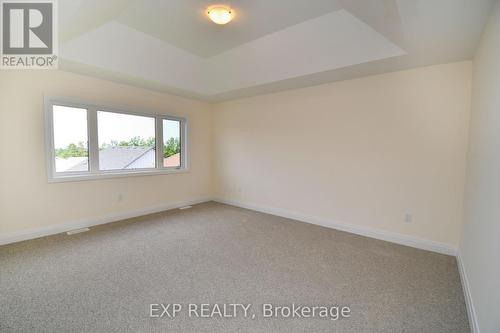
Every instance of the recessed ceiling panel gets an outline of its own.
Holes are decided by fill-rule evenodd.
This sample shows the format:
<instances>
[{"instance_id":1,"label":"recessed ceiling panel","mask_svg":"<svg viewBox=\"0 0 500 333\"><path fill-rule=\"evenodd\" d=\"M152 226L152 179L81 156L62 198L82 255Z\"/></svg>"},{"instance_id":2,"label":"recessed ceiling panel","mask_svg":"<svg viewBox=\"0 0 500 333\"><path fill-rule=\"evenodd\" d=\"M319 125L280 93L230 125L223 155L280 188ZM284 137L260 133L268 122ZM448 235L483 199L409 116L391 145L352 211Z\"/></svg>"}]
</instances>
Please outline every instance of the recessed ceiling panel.
<instances>
[{"instance_id":1,"label":"recessed ceiling panel","mask_svg":"<svg viewBox=\"0 0 500 333\"><path fill-rule=\"evenodd\" d=\"M369 26L344 10L339 10L276 32L233 49L209 59L207 68L212 71L210 77L215 78L209 88L209 94L215 94L230 90L268 83L319 72L326 71L387 58L404 55L406 52Z\"/></svg>"},{"instance_id":2,"label":"recessed ceiling panel","mask_svg":"<svg viewBox=\"0 0 500 333\"><path fill-rule=\"evenodd\" d=\"M177 48L158 39L116 22L110 22L67 43L61 49L61 57L67 60L80 63L116 73L121 73L126 75L196 93L205 94L205 88L203 59L193 54Z\"/></svg>"},{"instance_id":3,"label":"recessed ceiling panel","mask_svg":"<svg viewBox=\"0 0 500 333\"><path fill-rule=\"evenodd\" d=\"M203 0L69 0L60 4L60 68L107 78L198 98L202 96L208 99L225 99L316 84L415 67L471 59L494 0L278 0L228 0L223 2ZM214 3L226 5L234 9L235 19L226 25L216 25L207 18L205 9Z\"/></svg>"},{"instance_id":4,"label":"recessed ceiling panel","mask_svg":"<svg viewBox=\"0 0 500 333\"><path fill-rule=\"evenodd\" d=\"M210 57L268 34L342 8L337 0L316 0L312 1L300 0L273 1L267 0L239 0L225 1L224 4L234 9L235 16L233 21L224 26L216 25L207 18L205 11L209 4L219 3L199 0L171 0L167 1L149 0L135 2L119 14L116 20L121 23L160 39L179 48L203 57Z\"/></svg>"}]
</instances>

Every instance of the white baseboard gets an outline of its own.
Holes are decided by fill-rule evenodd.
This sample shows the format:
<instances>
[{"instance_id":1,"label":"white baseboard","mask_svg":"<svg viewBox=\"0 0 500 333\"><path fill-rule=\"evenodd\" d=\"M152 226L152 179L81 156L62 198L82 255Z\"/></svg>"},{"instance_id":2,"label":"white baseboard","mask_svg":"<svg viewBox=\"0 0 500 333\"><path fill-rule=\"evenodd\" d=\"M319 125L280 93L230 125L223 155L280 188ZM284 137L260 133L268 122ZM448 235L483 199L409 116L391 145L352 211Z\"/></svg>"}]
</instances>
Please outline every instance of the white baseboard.
<instances>
[{"instance_id":1,"label":"white baseboard","mask_svg":"<svg viewBox=\"0 0 500 333\"><path fill-rule=\"evenodd\" d=\"M213 200L222 203L279 216L348 232L368 237L374 238L408 246L454 256L457 254L457 249L450 245L383 230L345 223L314 216L310 216L290 211L233 200L219 198ZM212 197L193 200L166 204L130 211L109 214L98 218L81 220L77 221L34 229L18 231L10 233L0 234L0 245L22 241L65 232L72 230L99 225L135 217L178 208L204 202L211 201Z\"/></svg>"},{"instance_id":2,"label":"white baseboard","mask_svg":"<svg viewBox=\"0 0 500 333\"><path fill-rule=\"evenodd\" d=\"M131 218L155 213L187 206L209 201L211 201L211 198L202 198L198 199L160 205L152 206L145 208L129 211L108 214L98 218L80 220L67 223L48 226L39 228L0 234L0 245L2 245L56 234L66 232L72 230L84 228L118 221Z\"/></svg>"},{"instance_id":3,"label":"white baseboard","mask_svg":"<svg viewBox=\"0 0 500 333\"><path fill-rule=\"evenodd\" d=\"M460 277L464 294L469 322L470 328L472 333L480 333L477 316L471 294L470 287L467 275L461 255L459 250L458 252L457 257L457 263L460 275Z\"/></svg>"},{"instance_id":4,"label":"white baseboard","mask_svg":"<svg viewBox=\"0 0 500 333\"><path fill-rule=\"evenodd\" d=\"M320 217L306 215L286 210L260 205L221 198L217 198L213 201L248 209L279 216L304 222L322 226L364 236L404 245L430 251L448 255L456 256L458 250L454 246L447 244L406 235L387 231L379 229L366 227L343 222L334 221Z\"/></svg>"}]
</instances>

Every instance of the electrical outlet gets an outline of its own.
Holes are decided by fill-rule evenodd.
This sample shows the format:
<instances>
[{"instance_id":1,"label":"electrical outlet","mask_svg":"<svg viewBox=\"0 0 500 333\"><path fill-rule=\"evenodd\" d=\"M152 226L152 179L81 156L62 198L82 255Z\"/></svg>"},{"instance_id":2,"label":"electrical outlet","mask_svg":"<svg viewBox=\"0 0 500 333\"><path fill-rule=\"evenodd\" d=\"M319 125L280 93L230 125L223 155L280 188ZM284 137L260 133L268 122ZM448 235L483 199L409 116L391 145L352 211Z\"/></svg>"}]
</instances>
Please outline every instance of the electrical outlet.
<instances>
[{"instance_id":1,"label":"electrical outlet","mask_svg":"<svg viewBox=\"0 0 500 333\"><path fill-rule=\"evenodd\" d=\"M122 202L123 200L123 194L118 194L117 199L118 202Z\"/></svg>"},{"instance_id":2,"label":"electrical outlet","mask_svg":"<svg viewBox=\"0 0 500 333\"><path fill-rule=\"evenodd\" d=\"M412 223L413 219L413 215L410 213L406 213L405 215L404 222L407 223Z\"/></svg>"}]
</instances>

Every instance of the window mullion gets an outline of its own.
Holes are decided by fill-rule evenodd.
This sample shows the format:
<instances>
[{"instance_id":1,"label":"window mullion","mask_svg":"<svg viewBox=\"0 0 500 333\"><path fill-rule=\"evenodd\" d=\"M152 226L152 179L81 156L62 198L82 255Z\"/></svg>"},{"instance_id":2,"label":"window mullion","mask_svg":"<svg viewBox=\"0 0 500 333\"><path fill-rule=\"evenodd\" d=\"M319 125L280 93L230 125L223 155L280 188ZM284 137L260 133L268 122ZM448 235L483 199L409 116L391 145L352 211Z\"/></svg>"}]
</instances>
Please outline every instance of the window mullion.
<instances>
[{"instance_id":1,"label":"window mullion","mask_svg":"<svg viewBox=\"0 0 500 333\"><path fill-rule=\"evenodd\" d=\"M156 117L156 168L160 169L163 168L164 162L163 149L164 151L163 142L163 118L159 117Z\"/></svg>"},{"instance_id":2,"label":"window mullion","mask_svg":"<svg viewBox=\"0 0 500 333\"><path fill-rule=\"evenodd\" d=\"M99 158L98 135L97 112L97 110L95 107L89 107L88 112L88 128L89 134L88 132L89 140L89 157L90 173L99 173Z\"/></svg>"}]
</instances>

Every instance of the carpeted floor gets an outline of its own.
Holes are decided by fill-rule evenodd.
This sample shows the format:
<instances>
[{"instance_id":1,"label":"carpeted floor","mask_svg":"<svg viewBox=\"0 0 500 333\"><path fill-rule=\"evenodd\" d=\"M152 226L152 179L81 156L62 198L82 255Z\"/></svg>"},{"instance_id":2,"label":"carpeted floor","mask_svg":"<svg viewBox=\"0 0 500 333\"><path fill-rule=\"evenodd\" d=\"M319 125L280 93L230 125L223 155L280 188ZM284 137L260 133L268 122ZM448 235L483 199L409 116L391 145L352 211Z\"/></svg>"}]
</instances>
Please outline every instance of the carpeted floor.
<instances>
[{"instance_id":1,"label":"carpeted floor","mask_svg":"<svg viewBox=\"0 0 500 333\"><path fill-rule=\"evenodd\" d=\"M380 241L308 224L216 203L204 203L187 210L175 210L92 228L90 232L69 236L63 234L0 247L0 332L285 332L469 332L466 310L455 258ZM350 317L336 320L325 318L264 318L261 307L265 302L276 305L347 306L351 309ZM189 318L187 307L189 303L252 304L250 311L256 317L218 318ZM183 308L175 318L150 318L150 304L181 303Z\"/></svg>"}]
</instances>

